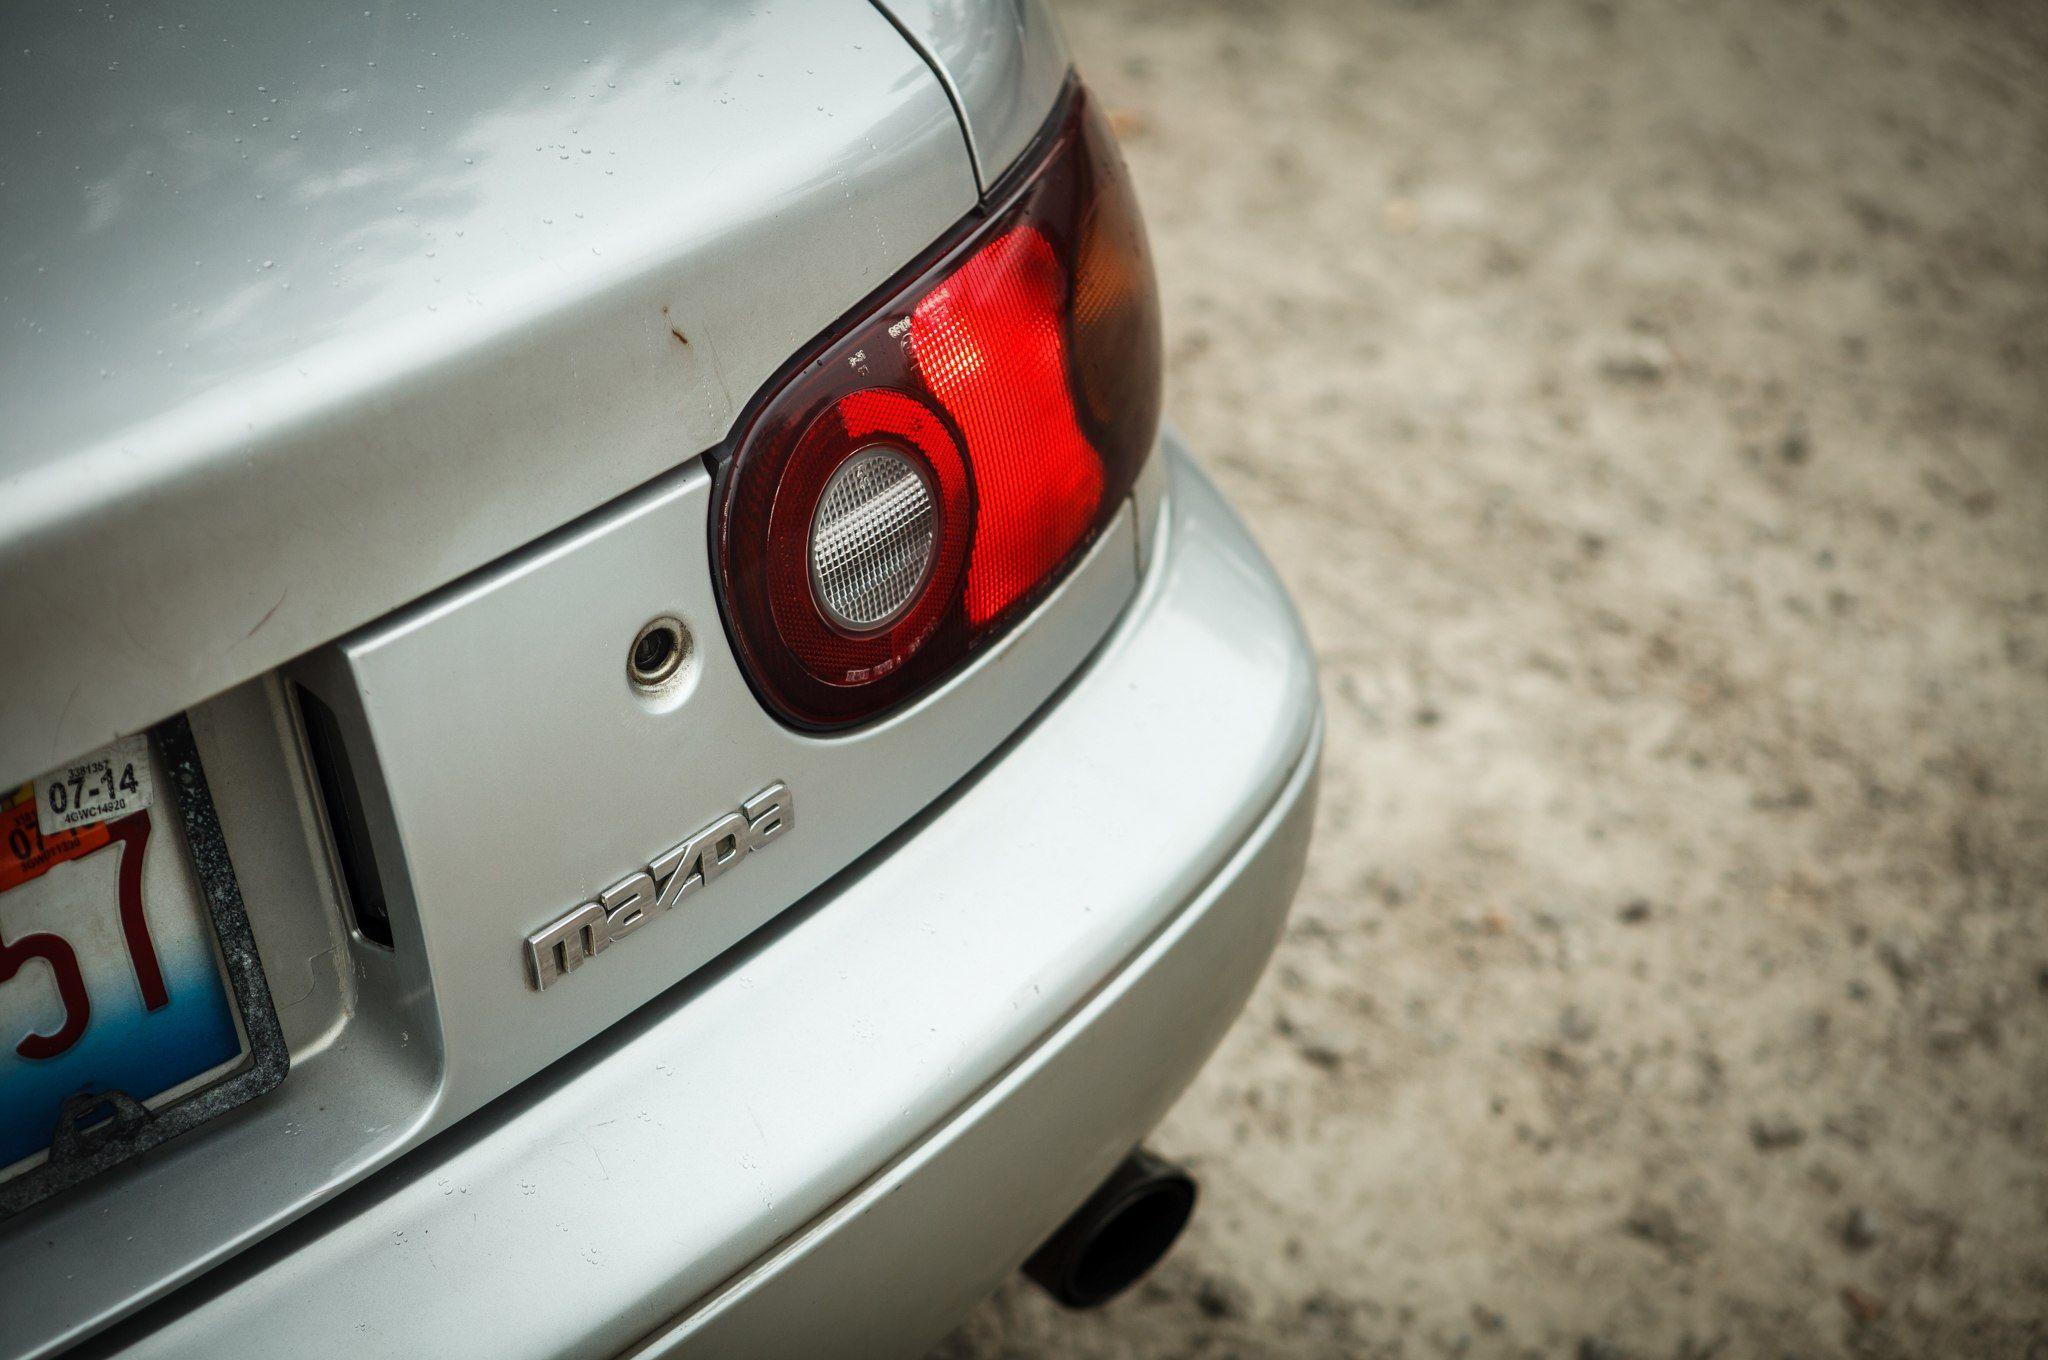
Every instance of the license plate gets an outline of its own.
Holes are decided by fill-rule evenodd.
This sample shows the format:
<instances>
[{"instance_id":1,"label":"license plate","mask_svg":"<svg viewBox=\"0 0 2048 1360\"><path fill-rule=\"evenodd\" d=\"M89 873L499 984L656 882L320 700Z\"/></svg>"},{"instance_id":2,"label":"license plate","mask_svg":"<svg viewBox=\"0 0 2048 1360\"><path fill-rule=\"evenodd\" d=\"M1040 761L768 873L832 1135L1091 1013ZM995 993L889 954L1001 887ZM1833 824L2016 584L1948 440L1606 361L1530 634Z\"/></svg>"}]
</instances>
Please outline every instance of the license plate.
<instances>
[{"instance_id":1,"label":"license plate","mask_svg":"<svg viewBox=\"0 0 2048 1360\"><path fill-rule=\"evenodd\" d=\"M9 1212L187 1129L282 1079L283 1047L187 726L176 719L152 739L134 737L0 796L0 1212Z\"/></svg>"}]
</instances>

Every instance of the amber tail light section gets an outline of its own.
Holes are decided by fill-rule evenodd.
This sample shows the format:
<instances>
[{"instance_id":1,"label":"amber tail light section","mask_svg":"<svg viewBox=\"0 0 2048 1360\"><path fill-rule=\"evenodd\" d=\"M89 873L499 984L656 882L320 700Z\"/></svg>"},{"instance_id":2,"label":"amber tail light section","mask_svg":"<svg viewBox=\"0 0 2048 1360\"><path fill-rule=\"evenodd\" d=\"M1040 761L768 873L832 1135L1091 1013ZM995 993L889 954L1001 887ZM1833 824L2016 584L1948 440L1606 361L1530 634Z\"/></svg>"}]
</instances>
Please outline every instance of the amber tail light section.
<instances>
[{"instance_id":1,"label":"amber tail light section","mask_svg":"<svg viewBox=\"0 0 2048 1360\"><path fill-rule=\"evenodd\" d=\"M925 691L1007 630L1067 572L1114 515L1153 445L1159 416L1161 361L1155 278L1128 176L1105 124L1083 89L1071 84L1038 141L980 211L811 348L754 402L718 467L711 552L727 624L752 685L771 711L798 728L829 731L868 721Z\"/></svg>"}]
</instances>

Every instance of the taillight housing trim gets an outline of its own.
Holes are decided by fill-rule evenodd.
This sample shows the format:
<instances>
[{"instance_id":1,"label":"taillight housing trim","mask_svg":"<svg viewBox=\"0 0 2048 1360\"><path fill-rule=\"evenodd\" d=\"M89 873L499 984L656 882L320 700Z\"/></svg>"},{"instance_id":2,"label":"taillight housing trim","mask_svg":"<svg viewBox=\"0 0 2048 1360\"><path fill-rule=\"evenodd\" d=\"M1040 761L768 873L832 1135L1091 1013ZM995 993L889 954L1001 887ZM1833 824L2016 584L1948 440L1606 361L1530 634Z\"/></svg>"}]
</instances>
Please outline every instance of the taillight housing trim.
<instances>
[{"instance_id":1,"label":"taillight housing trim","mask_svg":"<svg viewBox=\"0 0 2048 1360\"><path fill-rule=\"evenodd\" d=\"M972 215L802 352L751 403L715 461L710 553L721 611L744 674L767 709L793 728L828 733L871 721L927 691L1013 627L1071 570L1127 498L1158 434L1161 361L1156 285L1130 182L1106 125L1080 85L1070 80L1039 138ZM845 628L819 600L810 529L836 472L880 447L913 465L932 497L931 560L910 603L870 632Z\"/></svg>"}]
</instances>

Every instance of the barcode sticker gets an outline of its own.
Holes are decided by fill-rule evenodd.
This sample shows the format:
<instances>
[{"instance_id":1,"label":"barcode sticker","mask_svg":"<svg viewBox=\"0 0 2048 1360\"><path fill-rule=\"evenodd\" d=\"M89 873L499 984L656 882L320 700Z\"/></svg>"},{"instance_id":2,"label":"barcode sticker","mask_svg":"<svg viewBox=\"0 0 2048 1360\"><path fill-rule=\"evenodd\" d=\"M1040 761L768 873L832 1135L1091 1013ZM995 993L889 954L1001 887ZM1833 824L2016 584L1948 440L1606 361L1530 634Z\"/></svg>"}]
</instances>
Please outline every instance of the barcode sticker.
<instances>
[{"instance_id":1,"label":"barcode sticker","mask_svg":"<svg viewBox=\"0 0 2048 1360\"><path fill-rule=\"evenodd\" d=\"M42 835L49 836L91 824L108 821L149 807L154 793L145 734L123 738L74 764L56 770L35 781L37 822Z\"/></svg>"}]
</instances>

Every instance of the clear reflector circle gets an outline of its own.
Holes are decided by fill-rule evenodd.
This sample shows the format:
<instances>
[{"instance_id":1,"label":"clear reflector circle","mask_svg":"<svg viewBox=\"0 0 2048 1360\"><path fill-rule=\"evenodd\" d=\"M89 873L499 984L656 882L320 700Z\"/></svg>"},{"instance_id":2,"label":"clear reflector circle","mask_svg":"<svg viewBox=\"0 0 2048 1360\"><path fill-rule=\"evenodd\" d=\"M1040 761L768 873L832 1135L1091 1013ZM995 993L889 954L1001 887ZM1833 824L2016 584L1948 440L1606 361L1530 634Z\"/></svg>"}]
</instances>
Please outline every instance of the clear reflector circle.
<instances>
[{"instance_id":1,"label":"clear reflector circle","mask_svg":"<svg viewBox=\"0 0 2048 1360\"><path fill-rule=\"evenodd\" d=\"M833 625L854 635L876 632L895 622L914 604L931 571L937 550L936 495L920 459L893 447L878 445L856 451L832 474L821 493L811 524L809 557L812 591L820 610Z\"/></svg>"}]
</instances>

